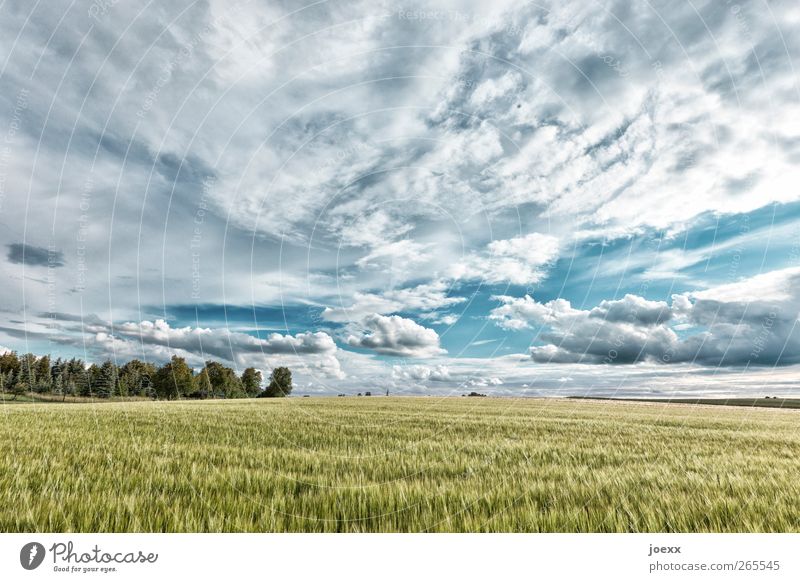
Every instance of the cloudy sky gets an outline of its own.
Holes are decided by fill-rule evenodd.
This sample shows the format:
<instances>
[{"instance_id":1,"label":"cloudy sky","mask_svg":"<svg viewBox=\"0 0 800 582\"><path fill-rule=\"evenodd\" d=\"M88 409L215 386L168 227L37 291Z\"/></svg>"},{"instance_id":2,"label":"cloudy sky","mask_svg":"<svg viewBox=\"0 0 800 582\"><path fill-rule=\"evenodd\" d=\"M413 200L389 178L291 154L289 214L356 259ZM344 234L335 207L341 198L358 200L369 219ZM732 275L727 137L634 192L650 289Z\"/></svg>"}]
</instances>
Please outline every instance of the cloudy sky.
<instances>
[{"instance_id":1,"label":"cloudy sky","mask_svg":"<svg viewBox=\"0 0 800 582\"><path fill-rule=\"evenodd\" d=\"M196 367L210 357L238 367L292 366L301 393L332 393L363 390L445 394L476 390L496 394L686 395L785 394L800 392L800 82L800 7L795 0L714 1L436 2L218 0L147 3L113 0L42 2L5 0L0 9L0 347L121 362L134 357L160 362L178 353Z\"/></svg>"}]
</instances>

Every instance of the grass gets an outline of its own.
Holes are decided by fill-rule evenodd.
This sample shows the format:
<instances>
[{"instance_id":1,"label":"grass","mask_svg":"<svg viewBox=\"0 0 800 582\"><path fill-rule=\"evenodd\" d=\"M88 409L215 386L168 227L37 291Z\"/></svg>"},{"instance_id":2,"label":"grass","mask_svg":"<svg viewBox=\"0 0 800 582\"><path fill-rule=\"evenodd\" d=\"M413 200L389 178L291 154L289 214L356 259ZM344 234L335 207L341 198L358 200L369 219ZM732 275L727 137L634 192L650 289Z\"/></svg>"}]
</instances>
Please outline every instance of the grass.
<instances>
[{"instance_id":1,"label":"grass","mask_svg":"<svg viewBox=\"0 0 800 582\"><path fill-rule=\"evenodd\" d=\"M100 398L92 397L74 396L68 395L66 396L48 393L44 393L28 392L16 395L8 393L0 392L0 404L5 404L28 403L34 402L39 403L96 403L119 402L147 402L153 400L150 398L135 396L127 397Z\"/></svg>"},{"instance_id":2,"label":"grass","mask_svg":"<svg viewBox=\"0 0 800 582\"><path fill-rule=\"evenodd\" d=\"M800 531L800 412L781 410L568 400L374 397L192 402L139 402L59 405L42 403L0 405L0 531L167 531L171 532L242 531L501 531L505 532L642 531Z\"/></svg>"},{"instance_id":3,"label":"grass","mask_svg":"<svg viewBox=\"0 0 800 582\"><path fill-rule=\"evenodd\" d=\"M626 398L600 398L594 397L593 400L605 400L651 402L678 404L690 404L753 407L777 408L790 409L800 409L800 398L767 397L763 398L666 398L654 399L650 398L646 399ZM586 397L571 397L569 398L581 399Z\"/></svg>"}]
</instances>

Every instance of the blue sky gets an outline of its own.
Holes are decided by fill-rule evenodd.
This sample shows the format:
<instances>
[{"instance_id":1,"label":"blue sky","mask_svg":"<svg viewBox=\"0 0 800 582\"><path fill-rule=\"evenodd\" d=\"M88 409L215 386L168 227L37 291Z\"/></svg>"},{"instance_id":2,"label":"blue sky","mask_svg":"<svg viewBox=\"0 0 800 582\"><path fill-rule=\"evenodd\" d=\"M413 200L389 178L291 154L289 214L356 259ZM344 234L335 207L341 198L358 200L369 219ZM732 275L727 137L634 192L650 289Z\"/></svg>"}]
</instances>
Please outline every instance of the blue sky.
<instances>
[{"instance_id":1,"label":"blue sky","mask_svg":"<svg viewBox=\"0 0 800 582\"><path fill-rule=\"evenodd\" d=\"M793 394L800 358L800 87L793 62L800 51L800 8L791 1L547 3L442 1L435 3L344 2L298 3L212 0L143 8L122 2L49 5L9 2L2 5L0 68L0 239L4 285L0 290L0 348L91 359L144 359L161 362L178 353L195 366L212 357L236 367L290 365L302 392L326 394L375 388L407 393L447 394L475 390L507 395Z\"/></svg>"}]
</instances>

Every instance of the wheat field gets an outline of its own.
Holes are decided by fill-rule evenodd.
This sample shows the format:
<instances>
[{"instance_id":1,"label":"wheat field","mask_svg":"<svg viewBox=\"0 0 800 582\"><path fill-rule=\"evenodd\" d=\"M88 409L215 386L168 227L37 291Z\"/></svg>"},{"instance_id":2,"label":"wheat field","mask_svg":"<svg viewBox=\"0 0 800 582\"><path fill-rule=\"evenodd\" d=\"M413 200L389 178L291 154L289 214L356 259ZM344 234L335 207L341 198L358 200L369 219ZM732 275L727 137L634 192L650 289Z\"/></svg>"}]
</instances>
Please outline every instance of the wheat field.
<instances>
[{"instance_id":1,"label":"wheat field","mask_svg":"<svg viewBox=\"0 0 800 582\"><path fill-rule=\"evenodd\" d=\"M0 458L0 530L7 532L35 531L116 532L419 532L655 532L800 531L800 411L543 399L436 398L304 398L185 402L137 402L82 404L0 404L2 443Z\"/></svg>"}]
</instances>

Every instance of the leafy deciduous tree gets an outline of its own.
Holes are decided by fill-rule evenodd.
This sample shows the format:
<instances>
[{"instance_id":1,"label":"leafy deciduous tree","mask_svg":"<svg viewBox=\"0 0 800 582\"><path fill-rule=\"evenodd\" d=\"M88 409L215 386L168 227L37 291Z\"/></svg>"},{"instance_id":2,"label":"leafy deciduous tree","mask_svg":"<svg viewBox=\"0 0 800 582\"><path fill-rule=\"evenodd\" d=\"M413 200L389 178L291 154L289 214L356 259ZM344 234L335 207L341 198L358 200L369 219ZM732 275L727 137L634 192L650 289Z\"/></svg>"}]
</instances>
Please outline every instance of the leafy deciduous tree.
<instances>
[{"instance_id":1,"label":"leafy deciduous tree","mask_svg":"<svg viewBox=\"0 0 800 582\"><path fill-rule=\"evenodd\" d=\"M261 392L262 376L261 372L252 367L248 367L242 372L241 383L245 393L251 397L257 396Z\"/></svg>"},{"instance_id":2,"label":"leafy deciduous tree","mask_svg":"<svg viewBox=\"0 0 800 582\"><path fill-rule=\"evenodd\" d=\"M186 364L185 359L177 356L173 356L170 362L161 367L156 373L153 384L156 396L170 400L189 395L193 390L193 373L190 367Z\"/></svg>"},{"instance_id":3,"label":"leafy deciduous tree","mask_svg":"<svg viewBox=\"0 0 800 582\"><path fill-rule=\"evenodd\" d=\"M278 367L273 369L271 374L269 383L265 391L261 395L265 397L284 397L290 394L293 388L292 383L292 375L290 370L286 367Z\"/></svg>"}]
</instances>

